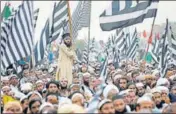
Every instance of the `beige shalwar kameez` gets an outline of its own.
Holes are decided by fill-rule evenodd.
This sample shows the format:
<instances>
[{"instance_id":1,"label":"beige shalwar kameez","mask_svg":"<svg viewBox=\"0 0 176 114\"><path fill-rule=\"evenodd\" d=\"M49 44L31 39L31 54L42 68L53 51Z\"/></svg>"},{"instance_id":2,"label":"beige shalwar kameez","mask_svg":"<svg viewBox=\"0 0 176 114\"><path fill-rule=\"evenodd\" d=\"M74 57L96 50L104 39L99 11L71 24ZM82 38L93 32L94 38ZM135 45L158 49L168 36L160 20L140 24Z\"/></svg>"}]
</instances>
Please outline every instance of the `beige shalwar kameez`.
<instances>
[{"instance_id":1,"label":"beige shalwar kameez","mask_svg":"<svg viewBox=\"0 0 176 114\"><path fill-rule=\"evenodd\" d=\"M75 51L71 48L68 48L65 44L61 44L60 46L59 44L59 56L58 63L58 67L56 75L56 79L57 81L62 79L63 78L67 78L68 82L68 84L72 84L72 78L73 80L72 71L73 64L76 59L76 55Z\"/></svg>"}]
</instances>

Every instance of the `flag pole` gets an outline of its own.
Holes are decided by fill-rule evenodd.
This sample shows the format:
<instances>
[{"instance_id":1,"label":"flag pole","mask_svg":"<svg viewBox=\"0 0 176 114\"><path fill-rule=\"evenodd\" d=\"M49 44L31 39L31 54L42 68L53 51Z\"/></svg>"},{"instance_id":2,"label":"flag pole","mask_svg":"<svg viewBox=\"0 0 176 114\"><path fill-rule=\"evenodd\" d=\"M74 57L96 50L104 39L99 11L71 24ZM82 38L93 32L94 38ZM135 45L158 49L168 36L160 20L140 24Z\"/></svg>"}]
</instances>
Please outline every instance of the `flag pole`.
<instances>
[{"instance_id":1,"label":"flag pole","mask_svg":"<svg viewBox=\"0 0 176 114\"><path fill-rule=\"evenodd\" d=\"M69 0L67 0L66 3L67 3L68 11L68 20L69 24L70 34L71 42L73 42L72 28L71 17L70 7ZM58 70L57 70L55 79L58 80L59 73ZM73 49L73 44L72 47ZM62 41L61 42L62 44Z\"/></svg>"},{"instance_id":2,"label":"flag pole","mask_svg":"<svg viewBox=\"0 0 176 114\"><path fill-rule=\"evenodd\" d=\"M70 6L69 1L69 0L65 2L67 2L68 10L69 23L70 34L71 40L72 41L73 41L72 28L71 17Z\"/></svg>"},{"instance_id":3,"label":"flag pole","mask_svg":"<svg viewBox=\"0 0 176 114\"><path fill-rule=\"evenodd\" d=\"M149 38L151 38L153 33L154 24L155 22L156 16L155 16L152 23L152 26ZM148 42L148 44L146 52L144 60L146 58L149 48L150 44ZM157 15L157 10L156 13Z\"/></svg>"},{"instance_id":4,"label":"flag pole","mask_svg":"<svg viewBox=\"0 0 176 114\"><path fill-rule=\"evenodd\" d=\"M90 24L91 20L91 0L90 3L90 12L89 21L88 34L88 55L87 59L88 57L87 64L88 66L89 64L89 59L90 47L90 30L91 22Z\"/></svg>"}]
</instances>

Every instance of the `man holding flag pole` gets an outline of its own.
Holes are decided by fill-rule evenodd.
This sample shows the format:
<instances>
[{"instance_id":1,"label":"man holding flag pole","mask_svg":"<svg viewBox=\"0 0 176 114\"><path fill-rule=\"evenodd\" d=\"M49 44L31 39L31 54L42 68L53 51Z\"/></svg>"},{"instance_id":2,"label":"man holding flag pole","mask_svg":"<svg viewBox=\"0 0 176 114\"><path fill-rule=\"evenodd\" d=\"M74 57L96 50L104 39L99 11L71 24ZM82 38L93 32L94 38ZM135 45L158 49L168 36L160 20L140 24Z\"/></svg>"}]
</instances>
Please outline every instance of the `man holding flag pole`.
<instances>
[{"instance_id":1,"label":"man holding flag pole","mask_svg":"<svg viewBox=\"0 0 176 114\"><path fill-rule=\"evenodd\" d=\"M73 80L72 74L72 70L73 64L76 59L76 54L73 48L72 43L71 32L72 34L71 30L72 32L71 27L71 19L70 10L69 10L68 11L69 20L70 28L70 33L66 33L62 35L62 39L63 41L61 45L59 45L59 52L58 67L56 75L56 79L55 77L56 80L61 80L62 78L66 78L68 80L68 84L72 84L72 78ZM69 8L69 0L68 2L67 0L68 10Z\"/></svg>"}]
</instances>

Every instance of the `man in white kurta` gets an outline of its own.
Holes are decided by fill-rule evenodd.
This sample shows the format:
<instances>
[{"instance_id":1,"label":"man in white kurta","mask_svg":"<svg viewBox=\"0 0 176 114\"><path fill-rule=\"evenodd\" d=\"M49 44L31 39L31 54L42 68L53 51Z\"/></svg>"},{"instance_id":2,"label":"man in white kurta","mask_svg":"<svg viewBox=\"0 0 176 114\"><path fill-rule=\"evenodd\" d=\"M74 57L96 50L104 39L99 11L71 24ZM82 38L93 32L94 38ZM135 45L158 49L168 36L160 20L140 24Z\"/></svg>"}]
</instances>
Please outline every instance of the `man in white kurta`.
<instances>
[{"instance_id":1,"label":"man in white kurta","mask_svg":"<svg viewBox=\"0 0 176 114\"><path fill-rule=\"evenodd\" d=\"M72 45L70 35L71 34L67 33L62 36L64 42L60 45L59 46L59 54L58 65L58 69L56 75L56 80L61 80L62 78L66 78L68 80L68 84L72 84L73 76L72 77L72 72L73 64L76 59L76 54L73 48L72 49Z\"/></svg>"}]
</instances>

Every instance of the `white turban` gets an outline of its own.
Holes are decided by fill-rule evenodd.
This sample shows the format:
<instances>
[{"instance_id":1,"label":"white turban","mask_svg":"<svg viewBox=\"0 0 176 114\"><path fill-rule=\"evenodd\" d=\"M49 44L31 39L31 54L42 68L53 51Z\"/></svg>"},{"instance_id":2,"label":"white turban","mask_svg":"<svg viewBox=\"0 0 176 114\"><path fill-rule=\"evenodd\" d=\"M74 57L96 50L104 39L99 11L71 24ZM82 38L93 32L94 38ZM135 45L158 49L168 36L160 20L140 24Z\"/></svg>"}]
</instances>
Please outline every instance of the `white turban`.
<instances>
[{"instance_id":1,"label":"white turban","mask_svg":"<svg viewBox=\"0 0 176 114\"><path fill-rule=\"evenodd\" d=\"M32 84L30 83L25 83L21 85L21 90L23 91L28 90L32 90Z\"/></svg>"},{"instance_id":2,"label":"white turban","mask_svg":"<svg viewBox=\"0 0 176 114\"><path fill-rule=\"evenodd\" d=\"M107 102L112 102L112 101L108 99L105 99L101 101L98 105L98 109L100 110L104 104L109 103Z\"/></svg>"},{"instance_id":3,"label":"white turban","mask_svg":"<svg viewBox=\"0 0 176 114\"><path fill-rule=\"evenodd\" d=\"M1 80L4 81L9 81L9 77L5 76L6 77L1 76Z\"/></svg>"},{"instance_id":4,"label":"white turban","mask_svg":"<svg viewBox=\"0 0 176 114\"><path fill-rule=\"evenodd\" d=\"M83 78L85 76L90 76L90 73L87 72L83 74Z\"/></svg>"},{"instance_id":5,"label":"white turban","mask_svg":"<svg viewBox=\"0 0 176 114\"><path fill-rule=\"evenodd\" d=\"M107 85L103 91L103 95L105 99L106 97L107 99L109 91L112 91L110 90L115 89L117 93L119 93L119 89L114 85Z\"/></svg>"},{"instance_id":6,"label":"white turban","mask_svg":"<svg viewBox=\"0 0 176 114\"><path fill-rule=\"evenodd\" d=\"M136 83L136 87L144 87L144 84L140 82L138 83Z\"/></svg>"},{"instance_id":7,"label":"white turban","mask_svg":"<svg viewBox=\"0 0 176 114\"><path fill-rule=\"evenodd\" d=\"M163 92L167 93L168 96L169 92L169 89L167 87L163 86L159 86L155 88L159 89L162 93Z\"/></svg>"},{"instance_id":8,"label":"white turban","mask_svg":"<svg viewBox=\"0 0 176 114\"><path fill-rule=\"evenodd\" d=\"M165 78L159 78L159 80L157 82L156 86L161 86L167 84L169 85L167 86L170 86L170 82Z\"/></svg>"},{"instance_id":9,"label":"white turban","mask_svg":"<svg viewBox=\"0 0 176 114\"><path fill-rule=\"evenodd\" d=\"M143 102L152 102L151 98L146 96L142 96L144 97L140 97L137 101L137 104L139 104Z\"/></svg>"},{"instance_id":10,"label":"white turban","mask_svg":"<svg viewBox=\"0 0 176 114\"><path fill-rule=\"evenodd\" d=\"M151 91L152 95L154 93L161 93L161 90L158 88L153 88Z\"/></svg>"}]
</instances>

